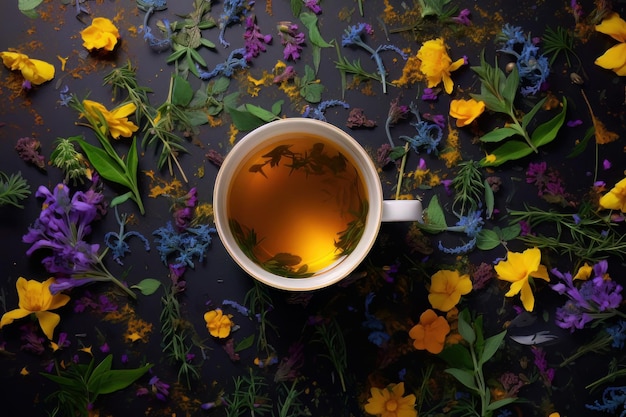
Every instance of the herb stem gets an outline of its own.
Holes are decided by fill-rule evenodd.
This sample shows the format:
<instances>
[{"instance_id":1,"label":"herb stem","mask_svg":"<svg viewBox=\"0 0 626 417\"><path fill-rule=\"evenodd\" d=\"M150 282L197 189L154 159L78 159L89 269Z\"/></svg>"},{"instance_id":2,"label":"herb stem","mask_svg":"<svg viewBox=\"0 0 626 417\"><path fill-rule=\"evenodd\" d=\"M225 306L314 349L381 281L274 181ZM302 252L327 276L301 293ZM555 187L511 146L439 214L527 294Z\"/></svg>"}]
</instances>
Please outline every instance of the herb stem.
<instances>
[{"instance_id":1,"label":"herb stem","mask_svg":"<svg viewBox=\"0 0 626 417\"><path fill-rule=\"evenodd\" d=\"M398 175L398 179L396 188L396 192L395 199L398 200L400 196L402 182L406 165L407 156L408 154L409 142L406 142L404 148L404 153L401 162L401 164Z\"/></svg>"}]
</instances>

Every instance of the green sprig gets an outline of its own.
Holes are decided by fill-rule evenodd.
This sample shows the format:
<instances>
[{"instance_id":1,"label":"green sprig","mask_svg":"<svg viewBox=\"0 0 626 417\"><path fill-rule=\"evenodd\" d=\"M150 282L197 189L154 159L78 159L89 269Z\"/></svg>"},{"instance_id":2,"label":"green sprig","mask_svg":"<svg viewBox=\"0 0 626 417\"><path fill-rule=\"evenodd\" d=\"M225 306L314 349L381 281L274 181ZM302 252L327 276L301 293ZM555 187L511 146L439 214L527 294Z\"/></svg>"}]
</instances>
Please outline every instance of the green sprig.
<instances>
[{"instance_id":1,"label":"green sprig","mask_svg":"<svg viewBox=\"0 0 626 417\"><path fill-rule=\"evenodd\" d=\"M326 353L322 355L330 360L334 367L338 375L343 392L346 392L345 375L347 368L347 351L342 330L337 320L333 318L327 323L316 326L315 331L316 335L320 338L317 341L322 344L326 349Z\"/></svg>"},{"instance_id":2,"label":"green sprig","mask_svg":"<svg viewBox=\"0 0 626 417\"><path fill-rule=\"evenodd\" d=\"M0 171L0 206L8 205L12 205L18 208L23 208L19 201L26 199L31 194L30 187L27 182L22 176L20 172L14 174L8 175L5 173Z\"/></svg>"}]
</instances>

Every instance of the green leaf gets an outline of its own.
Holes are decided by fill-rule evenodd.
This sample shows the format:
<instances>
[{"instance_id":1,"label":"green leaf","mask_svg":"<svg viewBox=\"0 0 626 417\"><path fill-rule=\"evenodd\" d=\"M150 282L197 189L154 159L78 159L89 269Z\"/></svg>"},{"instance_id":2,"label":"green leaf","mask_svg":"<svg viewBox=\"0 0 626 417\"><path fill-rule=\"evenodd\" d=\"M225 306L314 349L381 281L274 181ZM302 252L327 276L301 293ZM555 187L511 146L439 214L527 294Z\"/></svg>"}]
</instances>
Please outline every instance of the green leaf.
<instances>
[{"instance_id":1,"label":"green leaf","mask_svg":"<svg viewBox=\"0 0 626 417\"><path fill-rule=\"evenodd\" d=\"M469 313L467 310L463 310L458 317L458 329L459 333L469 344L473 344L476 340L476 334L472 326L469 322Z\"/></svg>"},{"instance_id":2,"label":"green leaf","mask_svg":"<svg viewBox=\"0 0 626 417\"><path fill-rule=\"evenodd\" d=\"M279 100L272 104L271 111L272 113L277 116L281 113L282 109L282 106L284 102L284 100Z\"/></svg>"},{"instance_id":3,"label":"green leaf","mask_svg":"<svg viewBox=\"0 0 626 417\"><path fill-rule=\"evenodd\" d=\"M437 195L433 195L430 201L428 206L425 211L426 215L426 222L417 224L423 230L430 233L436 233L440 232L444 230L448 227L445 218L445 214L440 204L439 203Z\"/></svg>"},{"instance_id":4,"label":"green leaf","mask_svg":"<svg viewBox=\"0 0 626 417\"><path fill-rule=\"evenodd\" d=\"M76 141L86 155L89 161L102 178L125 186L131 188L132 186L128 180L122 167L114 160L102 149L92 145L77 137Z\"/></svg>"},{"instance_id":5,"label":"green leaf","mask_svg":"<svg viewBox=\"0 0 626 417\"><path fill-rule=\"evenodd\" d=\"M117 196L111 200L110 205L112 207L114 207L123 203L127 201L128 200L133 198L133 192L129 191L125 193Z\"/></svg>"},{"instance_id":6,"label":"green leaf","mask_svg":"<svg viewBox=\"0 0 626 417\"><path fill-rule=\"evenodd\" d=\"M203 57L199 54L199 52L192 48L188 48L188 51L194 61L204 67L207 67L207 64ZM195 65L192 66L195 68Z\"/></svg>"},{"instance_id":7,"label":"green leaf","mask_svg":"<svg viewBox=\"0 0 626 417\"><path fill-rule=\"evenodd\" d=\"M491 218L491 217L493 213L495 203L494 194L493 190L486 178L484 181L484 197L486 209L486 218Z\"/></svg>"},{"instance_id":8,"label":"green leaf","mask_svg":"<svg viewBox=\"0 0 626 417\"><path fill-rule=\"evenodd\" d=\"M477 240L476 245L478 249L483 250L489 250L493 249L498 246L501 242L500 238L497 233L492 230L486 229L482 229L477 236Z\"/></svg>"},{"instance_id":9,"label":"green leaf","mask_svg":"<svg viewBox=\"0 0 626 417\"><path fill-rule=\"evenodd\" d=\"M240 110L232 107L225 106L224 108L231 117L234 124L238 130L243 131L249 131L254 129L266 123L265 121L255 116L248 111L244 110Z\"/></svg>"},{"instance_id":10,"label":"green leaf","mask_svg":"<svg viewBox=\"0 0 626 417\"><path fill-rule=\"evenodd\" d=\"M230 79L226 77L219 77L213 81L211 91L213 95L223 93L227 90L230 84Z\"/></svg>"},{"instance_id":11,"label":"green leaf","mask_svg":"<svg viewBox=\"0 0 626 417\"><path fill-rule=\"evenodd\" d=\"M189 82L185 79L179 75L174 75L173 85L172 92L172 97L171 101L173 105L184 107L188 105L191 101L193 97L194 93L192 88Z\"/></svg>"},{"instance_id":12,"label":"green leaf","mask_svg":"<svg viewBox=\"0 0 626 417\"><path fill-rule=\"evenodd\" d=\"M590 126L585 133L585 135L582 140L578 143L576 145L573 149L567 156L567 158L571 158L577 156L583 152L586 148L590 140L595 134L595 126Z\"/></svg>"},{"instance_id":13,"label":"green leaf","mask_svg":"<svg viewBox=\"0 0 626 417\"><path fill-rule=\"evenodd\" d=\"M475 383L473 372L465 370L456 368L449 368L444 371L453 376L462 384L466 387L475 391L479 391Z\"/></svg>"},{"instance_id":14,"label":"green leaf","mask_svg":"<svg viewBox=\"0 0 626 417\"><path fill-rule=\"evenodd\" d=\"M527 113L522 117L521 124L524 129L527 129L528 126L531 121L534 117L537 112L541 109L547 98L547 97L541 100Z\"/></svg>"},{"instance_id":15,"label":"green leaf","mask_svg":"<svg viewBox=\"0 0 626 417\"><path fill-rule=\"evenodd\" d=\"M307 85L300 89L300 94L307 102L312 103L319 103L321 100L322 94L325 88L322 84L312 83Z\"/></svg>"},{"instance_id":16,"label":"green leaf","mask_svg":"<svg viewBox=\"0 0 626 417\"><path fill-rule=\"evenodd\" d=\"M266 110L261 107L251 104L247 103L244 108L253 115L266 122L269 122L278 119L278 118L273 112Z\"/></svg>"},{"instance_id":17,"label":"green leaf","mask_svg":"<svg viewBox=\"0 0 626 417\"><path fill-rule=\"evenodd\" d=\"M473 370L474 366L472 358L470 353L468 349L462 344L456 344L450 345L445 347L442 352L438 354L438 357L444 360L450 367L464 369L469 370Z\"/></svg>"},{"instance_id":18,"label":"green leaf","mask_svg":"<svg viewBox=\"0 0 626 417\"><path fill-rule=\"evenodd\" d=\"M330 43L325 41L322 37L317 25L318 19L314 13L310 12L304 12L299 15L299 19L301 20L303 24L308 30L308 39L312 44L322 48L334 46Z\"/></svg>"},{"instance_id":19,"label":"green leaf","mask_svg":"<svg viewBox=\"0 0 626 417\"><path fill-rule=\"evenodd\" d=\"M500 91L501 95L505 101L509 109L512 109L515 98L519 84L519 75L518 70L516 65L506 79L503 86ZM500 71L498 68L496 71Z\"/></svg>"},{"instance_id":20,"label":"green leaf","mask_svg":"<svg viewBox=\"0 0 626 417\"><path fill-rule=\"evenodd\" d=\"M23 12L32 10L39 6L43 1L44 0L18 0L18 9Z\"/></svg>"},{"instance_id":21,"label":"green leaf","mask_svg":"<svg viewBox=\"0 0 626 417\"><path fill-rule=\"evenodd\" d=\"M517 140L510 140L497 148L491 153L496 159L492 162L487 162L485 158L484 158L479 162L481 166L498 166L508 161L520 159L532 153L533 151L531 147L526 142Z\"/></svg>"},{"instance_id":22,"label":"green leaf","mask_svg":"<svg viewBox=\"0 0 626 417\"><path fill-rule=\"evenodd\" d=\"M137 148L136 137L134 137L129 148L128 153L126 159L127 174L132 181L136 182L138 171L138 153Z\"/></svg>"},{"instance_id":23,"label":"green leaf","mask_svg":"<svg viewBox=\"0 0 626 417\"><path fill-rule=\"evenodd\" d=\"M444 13L443 10L443 6L450 2L450 0L418 0L421 8L421 17L423 18L427 16L440 16Z\"/></svg>"},{"instance_id":24,"label":"green leaf","mask_svg":"<svg viewBox=\"0 0 626 417\"><path fill-rule=\"evenodd\" d=\"M513 397L508 397L500 400L495 401L487 405L486 409L489 411L493 411L498 409L502 407L517 401L517 398Z\"/></svg>"},{"instance_id":25,"label":"green leaf","mask_svg":"<svg viewBox=\"0 0 626 417\"><path fill-rule=\"evenodd\" d=\"M567 108L567 101L565 97L563 97L563 106L561 112L552 119L538 126L533 132L531 136L531 141L537 148L550 142L555 139L560 129L564 122Z\"/></svg>"},{"instance_id":26,"label":"green leaf","mask_svg":"<svg viewBox=\"0 0 626 417\"><path fill-rule=\"evenodd\" d=\"M201 38L200 41L201 44L206 47L212 49L213 49L217 46L214 43L205 38Z\"/></svg>"},{"instance_id":27,"label":"green leaf","mask_svg":"<svg viewBox=\"0 0 626 417\"><path fill-rule=\"evenodd\" d=\"M480 137L481 142L498 142L509 137L520 134L517 130L511 127L504 127L500 128L497 128Z\"/></svg>"},{"instance_id":28,"label":"green leaf","mask_svg":"<svg viewBox=\"0 0 626 417\"><path fill-rule=\"evenodd\" d=\"M152 366L150 363L142 367L134 369L110 370L104 374L100 380L97 391L93 391L95 395L108 394L123 389L129 386L146 373Z\"/></svg>"},{"instance_id":29,"label":"green leaf","mask_svg":"<svg viewBox=\"0 0 626 417\"><path fill-rule=\"evenodd\" d=\"M484 342L484 347L482 352L479 356L479 366L489 361L495 354L499 348L506 335L507 331L506 330L488 338Z\"/></svg>"},{"instance_id":30,"label":"green leaf","mask_svg":"<svg viewBox=\"0 0 626 417\"><path fill-rule=\"evenodd\" d=\"M518 237L521 232L521 227L519 223L515 223L511 225L503 228L502 228L500 236L503 241L509 241L514 239Z\"/></svg>"},{"instance_id":31,"label":"green leaf","mask_svg":"<svg viewBox=\"0 0 626 417\"><path fill-rule=\"evenodd\" d=\"M41 375L58 384L64 386L79 389L83 386L81 381L77 381L76 379L66 377L58 375L45 373L41 373Z\"/></svg>"},{"instance_id":32,"label":"green leaf","mask_svg":"<svg viewBox=\"0 0 626 417\"><path fill-rule=\"evenodd\" d=\"M89 392L93 393L97 393L99 389L101 380L106 373L110 371L112 364L113 355L109 354L96 366L90 374L87 380L87 388Z\"/></svg>"},{"instance_id":33,"label":"green leaf","mask_svg":"<svg viewBox=\"0 0 626 417\"><path fill-rule=\"evenodd\" d=\"M255 334L253 333L239 342L235 347L234 350L235 352L239 352L248 348L252 346L254 342L255 336Z\"/></svg>"},{"instance_id":34,"label":"green leaf","mask_svg":"<svg viewBox=\"0 0 626 417\"><path fill-rule=\"evenodd\" d=\"M137 284L131 286L131 288L139 290L142 294L147 296L155 293L162 283L156 279L148 278L144 279Z\"/></svg>"},{"instance_id":35,"label":"green leaf","mask_svg":"<svg viewBox=\"0 0 626 417\"><path fill-rule=\"evenodd\" d=\"M169 55L167 59L166 58L166 63L170 63L175 61L182 57L186 52L186 50L187 49L183 48L176 51Z\"/></svg>"}]
</instances>

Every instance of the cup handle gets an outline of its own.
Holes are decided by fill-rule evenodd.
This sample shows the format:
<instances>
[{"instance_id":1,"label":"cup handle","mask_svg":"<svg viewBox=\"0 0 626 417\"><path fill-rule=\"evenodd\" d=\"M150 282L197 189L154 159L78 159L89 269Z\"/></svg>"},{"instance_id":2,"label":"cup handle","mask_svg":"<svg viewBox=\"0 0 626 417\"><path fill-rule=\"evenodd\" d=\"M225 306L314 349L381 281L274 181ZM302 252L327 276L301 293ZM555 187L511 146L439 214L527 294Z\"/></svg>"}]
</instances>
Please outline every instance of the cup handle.
<instances>
[{"instance_id":1,"label":"cup handle","mask_svg":"<svg viewBox=\"0 0 626 417\"><path fill-rule=\"evenodd\" d=\"M423 210L421 201L417 200L383 200L382 209L382 222L398 222L407 221L411 222L414 221L423 222Z\"/></svg>"}]
</instances>

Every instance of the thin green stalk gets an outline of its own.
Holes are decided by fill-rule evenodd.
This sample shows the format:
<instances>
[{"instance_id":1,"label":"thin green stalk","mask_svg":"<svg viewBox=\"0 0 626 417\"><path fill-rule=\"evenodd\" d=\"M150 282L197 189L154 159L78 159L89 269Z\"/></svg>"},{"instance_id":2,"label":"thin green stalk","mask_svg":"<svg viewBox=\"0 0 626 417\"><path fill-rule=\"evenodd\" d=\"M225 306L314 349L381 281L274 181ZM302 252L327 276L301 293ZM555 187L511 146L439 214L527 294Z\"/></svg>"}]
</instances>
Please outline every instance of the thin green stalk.
<instances>
[{"instance_id":1,"label":"thin green stalk","mask_svg":"<svg viewBox=\"0 0 626 417\"><path fill-rule=\"evenodd\" d=\"M398 200L400 196L402 182L405 169L409 146L409 142L406 142L404 148L404 154L401 161L401 165L399 171L397 184L396 188L396 192L395 199Z\"/></svg>"}]
</instances>

